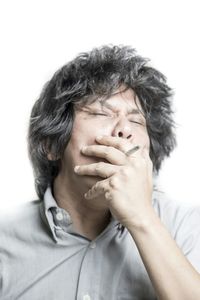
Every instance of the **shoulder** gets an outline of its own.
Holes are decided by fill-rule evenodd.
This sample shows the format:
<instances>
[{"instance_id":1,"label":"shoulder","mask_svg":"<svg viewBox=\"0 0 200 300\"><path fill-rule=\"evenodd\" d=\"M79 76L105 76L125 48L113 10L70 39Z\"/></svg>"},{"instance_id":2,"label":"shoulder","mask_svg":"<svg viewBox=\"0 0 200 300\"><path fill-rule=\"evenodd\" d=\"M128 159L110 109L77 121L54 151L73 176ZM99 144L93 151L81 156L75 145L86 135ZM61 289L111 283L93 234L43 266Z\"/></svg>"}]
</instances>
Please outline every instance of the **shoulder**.
<instances>
[{"instance_id":1,"label":"shoulder","mask_svg":"<svg viewBox=\"0 0 200 300\"><path fill-rule=\"evenodd\" d=\"M35 200L30 202L20 205L16 207L10 211L2 212L0 214L0 235L2 242L4 237L8 238L11 237L16 236L20 237L21 233L25 234L26 232L35 230L38 226L41 221L40 212L40 207L43 201L39 200Z\"/></svg>"},{"instance_id":2,"label":"shoulder","mask_svg":"<svg viewBox=\"0 0 200 300\"><path fill-rule=\"evenodd\" d=\"M154 192L153 203L154 208L162 221L171 234L173 238L184 254L197 271L200 272L200 206L192 206L188 204L182 204L173 200L169 198L163 193L157 191L158 192Z\"/></svg>"},{"instance_id":3,"label":"shoulder","mask_svg":"<svg viewBox=\"0 0 200 300\"><path fill-rule=\"evenodd\" d=\"M182 222L185 218L189 218L190 220L191 221L200 222L200 206L196 206L179 202L172 198L167 196L164 192L157 190L155 190L153 194L153 206L155 210L163 222L178 223Z\"/></svg>"},{"instance_id":4,"label":"shoulder","mask_svg":"<svg viewBox=\"0 0 200 300\"><path fill-rule=\"evenodd\" d=\"M154 208L161 220L170 232L173 237L178 243L182 248L185 243L186 245L186 240L190 241L190 245L200 239L200 207L178 202L169 197L160 191L155 191L153 197L153 204Z\"/></svg>"}]
</instances>

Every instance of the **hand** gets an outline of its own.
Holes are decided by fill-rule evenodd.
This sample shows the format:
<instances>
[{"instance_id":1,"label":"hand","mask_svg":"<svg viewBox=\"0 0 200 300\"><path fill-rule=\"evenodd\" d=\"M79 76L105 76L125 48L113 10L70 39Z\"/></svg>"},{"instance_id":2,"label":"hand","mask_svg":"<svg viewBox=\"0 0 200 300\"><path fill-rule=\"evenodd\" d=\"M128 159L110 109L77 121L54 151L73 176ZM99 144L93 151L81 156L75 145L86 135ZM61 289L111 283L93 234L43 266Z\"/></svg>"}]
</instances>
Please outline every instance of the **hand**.
<instances>
[{"instance_id":1,"label":"hand","mask_svg":"<svg viewBox=\"0 0 200 300\"><path fill-rule=\"evenodd\" d=\"M101 176L102 180L97 182L85 195L85 199L94 201L95 198L102 196L111 212L120 223L127 227L132 226L135 221L137 223L147 215L152 208L151 203L153 186L152 181L152 163L150 159L148 149L144 146L132 155L128 156L125 153L134 146L122 138L107 136L97 139L98 145L92 145L84 148L82 151L85 155L103 158L109 162L100 162L87 165L77 166L75 168L75 172L80 175Z\"/></svg>"}]
</instances>

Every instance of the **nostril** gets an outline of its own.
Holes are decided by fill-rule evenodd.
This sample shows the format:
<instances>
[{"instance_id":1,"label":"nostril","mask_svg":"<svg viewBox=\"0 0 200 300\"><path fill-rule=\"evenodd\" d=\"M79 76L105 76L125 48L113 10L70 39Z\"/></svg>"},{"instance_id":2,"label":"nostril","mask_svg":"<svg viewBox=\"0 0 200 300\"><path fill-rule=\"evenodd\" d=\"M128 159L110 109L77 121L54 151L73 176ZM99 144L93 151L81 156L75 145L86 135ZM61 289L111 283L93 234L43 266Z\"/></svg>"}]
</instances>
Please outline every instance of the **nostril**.
<instances>
[{"instance_id":1,"label":"nostril","mask_svg":"<svg viewBox=\"0 0 200 300\"><path fill-rule=\"evenodd\" d=\"M124 137L125 139L125 134L124 136L123 132L119 131L121 132L118 132L118 137ZM128 139L129 139L133 136L131 134L126 137Z\"/></svg>"}]
</instances>

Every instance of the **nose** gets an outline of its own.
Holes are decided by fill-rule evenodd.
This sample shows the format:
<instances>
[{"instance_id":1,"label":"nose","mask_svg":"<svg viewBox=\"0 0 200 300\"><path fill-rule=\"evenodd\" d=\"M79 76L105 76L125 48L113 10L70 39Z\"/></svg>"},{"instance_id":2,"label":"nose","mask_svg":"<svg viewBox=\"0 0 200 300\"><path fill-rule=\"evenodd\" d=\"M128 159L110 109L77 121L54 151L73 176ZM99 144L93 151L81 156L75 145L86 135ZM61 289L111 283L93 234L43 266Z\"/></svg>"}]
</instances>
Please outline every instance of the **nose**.
<instances>
[{"instance_id":1,"label":"nose","mask_svg":"<svg viewBox=\"0 0 200 300\"><path fill-rule=\"evenodd\" d=\"M132 137L132 129L130 125L131 125L129 121L124 119L120 119L116 124L113 130L112 135L112 136L116 137L120 137L126 139L131 139Z\"/></svg>"}]
</instances>

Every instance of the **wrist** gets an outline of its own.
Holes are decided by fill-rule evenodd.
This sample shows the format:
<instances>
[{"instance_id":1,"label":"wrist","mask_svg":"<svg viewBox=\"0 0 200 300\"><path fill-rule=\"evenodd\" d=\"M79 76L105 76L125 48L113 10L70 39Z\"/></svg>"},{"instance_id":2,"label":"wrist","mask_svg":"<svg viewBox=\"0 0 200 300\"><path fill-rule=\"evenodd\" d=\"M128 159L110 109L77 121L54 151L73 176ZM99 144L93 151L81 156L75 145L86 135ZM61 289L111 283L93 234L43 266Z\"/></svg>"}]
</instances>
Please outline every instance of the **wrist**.
<instances>
[{"instance_id":1,"label":"wrist","mask_svg":"<svg viewBox=\"0 0 200 300\"><path fill-rule=\"evenodd\" d=\"M150 207L145 213L145 214L139 216L135 216L124 222L124 226L128 229L129 232L134 234L138 232L147 232L149 231L160 223L160 220L158 216L154 210L153 207Z\"/></svg>"}]
</instances>

